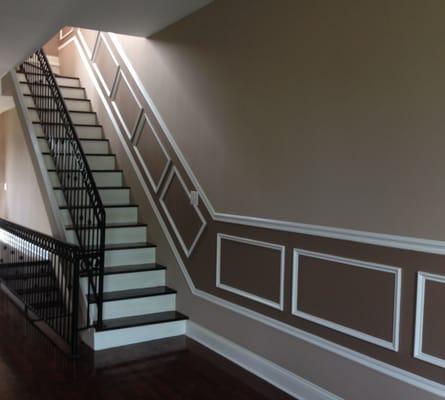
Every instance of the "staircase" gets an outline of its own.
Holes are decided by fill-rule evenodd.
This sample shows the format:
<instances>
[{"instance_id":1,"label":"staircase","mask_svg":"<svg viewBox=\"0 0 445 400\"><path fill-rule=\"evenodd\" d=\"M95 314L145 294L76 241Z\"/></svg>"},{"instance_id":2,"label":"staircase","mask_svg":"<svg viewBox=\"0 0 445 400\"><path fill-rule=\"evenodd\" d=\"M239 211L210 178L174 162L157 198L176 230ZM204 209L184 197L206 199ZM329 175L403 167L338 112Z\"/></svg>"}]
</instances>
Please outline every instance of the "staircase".
<instances>
[{"instance_id":1,"label":"staircase","mask_svg":"<svg viewBox=\"0 0 445 400\"><path fill-rule=\"evenodd\" d=\"M156 245L147 242L147 225L139 222L138 215L138 205L131 203L131 188L125 185L123 171L119 169L108 139L104 138L103 129L82 85L78 78L55 74L56 80L63 97L93 176L106 213L105 241L105 265L103 277L103 298L102 309L103 317L101 325L95 324L98 310L97 298L88 291L89 280L85 273L81 274L80 285L84 301L88 306L90 334L84 334L84 341L97 350L185 334L185 330L187 317L176 311L176 291L166 286L166 268L156 263ZM65 228L67 240L74 245L78 244L78 229L90 230L88 226L75 227L72 221L73 210L67 205L66 194L71 188L61 186L61 174L69 175L79 172L69 168L57 171L50 151L41 120L42 113L49 112L53 109L53 99L49 96L44 99L45 107L37 108L36 103L41 104L31 89L31 85L43 85L35 80L28 82L25 75L19 71L17 75L22 95L40 147L59 207L59 214ZM47 124L60 124L55 121Z\"/></svg>"}]
</instances>

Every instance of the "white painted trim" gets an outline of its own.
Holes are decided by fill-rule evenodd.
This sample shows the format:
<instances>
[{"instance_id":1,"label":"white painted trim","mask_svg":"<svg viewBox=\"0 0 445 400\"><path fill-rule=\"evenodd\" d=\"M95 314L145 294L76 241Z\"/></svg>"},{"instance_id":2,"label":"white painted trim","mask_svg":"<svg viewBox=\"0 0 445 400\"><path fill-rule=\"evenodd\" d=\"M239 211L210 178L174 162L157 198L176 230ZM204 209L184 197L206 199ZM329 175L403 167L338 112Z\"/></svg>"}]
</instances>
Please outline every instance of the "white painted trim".
<instances>
[{"instance_id":1,"label":"white painted trim","mask_svg":"<svg viewBox=\"0 0 445 400\"><path fill-rule=\"evenodd\" d=\"M138 99L130 85L125 75L118 65L118 72L112 89L110 95L111 101L112 99L112 104L121 123L129 139L133 140L137 128L144 112L143 108L140 103ZM123 80L130 92L139 110L137 117L132 127L127 126L127 125L123 118L119 108L115 102L118 90L122 81Z\"/></svg>"},{"instance_id":2,"label":"white painted trim","mask_svg":"<svg viewBox=\"0 0 445 400\"><path fill-rule=\"evenodd\" d=\"M432 281L445 284L445 275L440 275L419 271L418 274L417 288L416 311L415 333L414 346L414 357L430 364L445 368L445 359L440 358L423 352L423 340L424 318L425 294L426 281Z\"/></svg>"},{"instance_id":3,"label":"white painted trim","mask_svg":"<svg viewBox=\"0 0 445 400\"><path fill-rule=\"evenodd\" d=\"M144 112L139 122L134 138L133 148L154 191L155 191L157 194L163 182L172 161L157 133L146 113ZM145 122L151 130L163 153L167 160L160 177L158 182L156 182L150 172L148 167L139 150L137 146L142 135Z\"/></svg>"},{"instance_id":4,"label":"white painted trim","mask_svg":"<svg viewBox=\"0 0 445 400\"><path fill-rule=\"evenodd\" d=\"M292 314L296 316L351 336L397 352L399 348L400 316L401 300L401 282L402 272L401 268L340 257L332 255L298 249L293 249L293 268L292 291ZM373 336L360 331L316 316L299 309L298 298L299 270L299 256L304 256L346 265L354 267L375 270L387 273L394 275L394 291L393 314L393 331L392 341L390 341Z\"/></svg>"},{"instance_id":5,"label":"white painted trim","mask_svg":"<svg viewBox=\"0 0 445 400\"><path fill-rule=\"evenodd\" d=\"M111 97L117 84L117 81L119 77L120 67L119 63L118 63L110 46L103 33L100 33L97 38L94 50L92 57L93 68L94 68L98 76L101 83L105 89L107 95ZM116 70L112 85L109 87L104 79L99 67L96 62L97 55L102 44L104 44L116 68Z\"/></svg>"},{"instance_id":6,"label":"white painted trim","mask_svg":"<svg viewBox=\"0 0 445 400\"><path fill-rule=\"evenodd\" d=\"M216 272L216 287L233 293L279 310L283 311L284 307L284 290L285 268L285 246L280 245L247 238L218 233L217 236ZM222 240L227 240L248 245L261 247L276 250L280 252L280 272L279 303L271 300L225 284L221 282L221 244Z\"/></svg>"},{"instance_id":7,"label":"white painted trim","mask_svg":"<svg viewBox=\"0 0 445 400\"><path fill-rule=\"evenodd\" d=\"M241 367L242 368L268 382L293 397L303 400L341 400L341 398L313 383L250 351L225 338L218 335L193 322L188 321L186 332L187 336L205 346Z\"/></svg>"},{"instance_id":8,"label":"white painted trim","mask_svg":"<svg viewBox=\"0 0 445 400\"><path fill-rule=\"evenodd\" d=\"M338 228L270 219L216 212L214 208L191 168L184 155L180 149L156 106L148 93L120 43L116 34L108 33L110 39L145 100L148 104L191 181L198 191L212 218L217 221L226 223L246 225L296 233L351 241L388 247L445 255L445 241L441 241L388 234L384 234L348 229Z\"/></svg>"},{"instance_id":9,"label":"white painted trim","mask_svg":"<svg viewBox=\"0 0 445 400\"><path fill-rule=\"evenodd\" d=\"M99 37L99 32L96 33L96 36L94 41L92 50L90 50L85 38L81 30L81 28L77 28L77 33L82 44L90 60L92 60L96 49ZM59 47L59 51L61 47L62 48L63 45Z\"/></svg>"},{"instance_id":10,"label":"white painted trim","mask_svg":"<svg viewBox=\"0 0 445 400\"><path fill-rule=\"evenodd\" d=\"M180 243L183 250L187 257L190 257L207 224L207 223L198 206L191 203L191 195L182 177L176 167L172 167L169 174L160 196L159 201L174 232L177 238ZM176 175L182 186L187 196L190 200L190 205L193 207L202 223L202 224L195 237L190 247L187 247L175 223L173 218L170 213L167 206L164 201L164 198L168 190L173 179L174 175Z\"/></svg>"},{"instance_id":11,"label":"white painted trim","mask_svg":"<svg viewBox=\"0 0 445 400\"><path fill-rule=\"evenodd\" d=\"M199 298L270 327L278 331L359 364L365 367L434 395L445 397L445 385L436 382L363 354L287 324L216 296L196 288L185 266L180 253L153 197L141 171L123 134L103 93L92 68L79 40L74 36L69 43L74 43L89 76L110 119L129 160L151 206L173 253L191 293Z\"/></svg>"},{"instance_id":12,"label":"white painted trim","mask_svg":"<svg viewBox=\"0 0 445 400\"><path fill-rule=\"evenodd\" d=\"M63 31L63 27L61 30L60 28L59 35L59 40L63 40L64 39L72 33L74 29L73 27L69 27L69 30L64 35Z\"/></svg>"}]
</instances>

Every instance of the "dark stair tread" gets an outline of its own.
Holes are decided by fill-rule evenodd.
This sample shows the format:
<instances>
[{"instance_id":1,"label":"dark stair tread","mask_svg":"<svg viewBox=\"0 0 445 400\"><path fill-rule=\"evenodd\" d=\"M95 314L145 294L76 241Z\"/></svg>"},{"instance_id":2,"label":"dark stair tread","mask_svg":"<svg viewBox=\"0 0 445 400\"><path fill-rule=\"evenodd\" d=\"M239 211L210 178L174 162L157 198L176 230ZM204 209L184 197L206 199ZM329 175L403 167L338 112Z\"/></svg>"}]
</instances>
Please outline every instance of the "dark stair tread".
<instances>
[{"instance_id":1,"label":"dark stair tread","mask_svg":"<svg viewBox=\"0 0 445 400\"><path fill-rule=\"evenodd\" d=\"M91 172L96 173L118 173L122 174L123 172L123 170L119 169L101 170L91 169ZM52 169L48 169L48 172L69 173L78 172L80 171L77 169L64 169L60 170Z\"/></svg>"},{"instance_id":2,"label":"dark stair tread","mask_svg":"<svg viewBox=\"0 0 445 400\"><path fill-rule=\"evenodd\" d=\"M102 327L97 331L105 331L109 330L129 328L138 326L149 325L171 322L176 321L187 320L188 317L176 311L169 311L165 312L155 313L135 316L104 320Z\"/></svg>"},{"instance_id":3,"label":"dark stair tread","mask_svg":"<svg viewBox=\"0 0 445 400\"><path fill-rule=\"evenodd\" d=\"M108 223L110 224L106 224L105 228L108 229L133 228L134 227L146 227L149 225L142 223ZM78 226L77 229L85 230L86 229L91 229L91 227L87 226ZM73 230L76 228L72 225L69 225L64 227L68 230Z\"/></svg>"},{"instance_id":4,"label":"dark stair tread","mask_svg":"<svg viewBox=\"0 0 445 400\"><path fill-rule=\"evenodd\" d=\"M25 295L39 293L51 293L58 292L59 288L54 285L50 285L52 286L42 287L30 287L22 289L16 289L16 293L21 295Z\"/></svg>"},{"instance_id":5,"label":"dark stair tread","mask_svg":"<svg viewBox=\"0 0 445 400\"><path fill-rule=\"evenodd\" d=\"M128 207L133 208L137 208L140 206L136 204L115 204L105 205L104 203L104 208L126 208ZM77 207L71 207L71 209L78 209L91 208L88 206L81 206ZM70 207L68 206L61 206L58 208L63 209L70 209Z\"/></svg>"},{"instance_id":6,"label":"dark stair tread","mask_svg":"<svg viewBox=\"0 0 445 400\"><path fill-rule=\"evenodd\" d=\"M43 111L47 112L49 111L53 111L58 112L58 110L53 108L32 107L28 107L28 110ZM79 111L69 110L70 113L90 114L97 114L96 112L92 111Z\"/></svg>"},{"instance_id":7,"label":"dark stair tread","mask_svg":"<svg viewBox=\"0 0 445 400\"><path fill-rule=\"evenodd\" d=\"M87 156L94 156L111 157L116 157L115 154L111 154L95 153L83 153ZM51 152L42 152L43 155L52 155ZM58 155L63 155L65 154L70 155L74 153L72 153L58 153ZM79 140L81 140L80 138Z\"/></svg>"},{"instance_id":8,"label":"dark stair tread","mask_svg":"<svg viewBox=\"0 0 445 400\"><path fill-rule=\"evenodd\" d=\"M109 142L109 139L103 138L79 138L80 141L96 141L105 142ZM36 137L39 139L47 139L46 136L42 136L40 135ZM69 140L71 139L67 139L65 140ZM60 138L59 140L61 140Z\"/></svg>"},{"instance_id":9,"label":"dark stair tread","mask_svg":"<svg viewBox=\"0 0 445 400\"><path fill-rule=\"evenodd\" d=\"M55 77L58 78L63 78L67 79L78 80L80 81L80 79L81 78L75 77L64 75L54 73ZM32 75L36 75L41 76L41 73L39 73L27 72L26 74ZM26 73L22 70L19 70L16 72L24 74Z\"/></svg>"},{"instance_id":10,"label":"dark stair tread","mask_svg":"<svg viewBox=\"0 0 445 400\"><path fill-rule=\"evenodd\" d=\"M48 122L34 121L33 124L40 125L53 125L64 126L64 124L63 123L55 122ZM83 124L73 123L73 126L76 127L98 127L103 128L103 126L99 124Z\"/></svg>"},{"instance_id":11,"label":"dark stair tread","mask_svg":"<svg viewBox=\"0 0 445 400\"><path fill-rule=\"evenodd\" d=\"M37 86L51 86L46 83L38 82L19 81L20 84L25 84ZM85 91L85 88L83 87L75 87L64 85L58 85L59 89L60 88L66 89L64 88L71 89L76 89Z\"/></svg>"},{"instance_id":12,"label":"dark stair tread","mask_svg":"<svg viewBox=\"0 0 445 400\"><path fill-rule=\"evenodd\" d=\"M51 261L47 260L40 260L38 261L30 261L10 262L0 262L0 272L2 270L1 269L10 268L18 268L29 267L29 268L33 267L44 266L49 266Z\"/></svg>"},{"instance_id":13,"label":"dark stair tread","mask_svg":"<svg viewBox=\"0 0 445 400\"><path fill-rule=\"evenodd\" d=\"M156 287L144 288L125 290L109 292L105 292L103 295L103 301L106 302L115 301L148 297L168 295L178 293L174 290L166 286L158 286ZM91 293L88 297L89 303L96 303L96 297Z\"/></svg>"},{"instance_id":14,"label":"dark stair tread","mask_svg":"<svg viewBox=\"0 0 445 400\"><path fill-rule=\"evenodd\" d=\"M0 277L6 281L13 281L26 280L33 281L34 279L38 280L47 278L54 277L54 272L49 270L48 271L42 272L27 272L29 273L18 272L15 274L10 274L7 276L2 276L0 273Z\"/></svg>"},{"instance_id":15,"label":"dark stair tread","mask_svg":"<svg viewBox=\"0 0 445 400\"><path fill-rule=\"evenodd\" d=\"M121 266L105 267L104 275L111 275L125 273L144 272L149 271L166 270L165 266L155 263L146 263L148 264L143 264L129 265Z\"/></svg>"},{"instance_id":16,"label":"dark stair tread","mask_svg":"<svg viewBox=\"0 0 445 400\"><path fill-rule=\"evenodd\" d=\"M129 265L109 267L104 268L104 276L111 275L115 275L129 273L156 271L166 270L167 268L162 265L154 263L146 263L148 264ZM80 276L85 277L89 275L83 271Z\"/></svg>"},{"instance_id":17,"label":"dark stair tread","mask_svg":"<svg viewBox=\"0 0 445 400\"><path fill-rule=\"evenodd\" d=\"M149 242L139 242L141 243L115 244L106 244L105 246L105 250L111 250L109 251L116 250L124 250L128 249L145 248L153 248L158 247L154 244Z\"/></svg>"},{"instance_id":18,"label":"dark stair tread","mask_svg":"<svg viewBox=\"0 0 445 400\"><path fill-rule=\"evenodd\" d=\"M128 190L131 188L128 186L100 186L99 185L98 190L114 190L121 189ZM86 190L85 188L71 187L67 187L63 188L58 186L54 186L56 187L53 187L53 190Z\"/></svg>"},{"instance_id":19,"label":"dark stair tread","mask_svg":"<svg viewBox=\"0 0 445 400\"><path fill-rule=\"evenodd\" d=\"M84 101L92 103L90 99L80 99L76 98L64 97L64 100L75 101ZM38 95L34 96L30 94L24 94L24 96L29 97L47 98L51 98L52 99L54 97L50 96Z\"/></svg>"}]
</instances>

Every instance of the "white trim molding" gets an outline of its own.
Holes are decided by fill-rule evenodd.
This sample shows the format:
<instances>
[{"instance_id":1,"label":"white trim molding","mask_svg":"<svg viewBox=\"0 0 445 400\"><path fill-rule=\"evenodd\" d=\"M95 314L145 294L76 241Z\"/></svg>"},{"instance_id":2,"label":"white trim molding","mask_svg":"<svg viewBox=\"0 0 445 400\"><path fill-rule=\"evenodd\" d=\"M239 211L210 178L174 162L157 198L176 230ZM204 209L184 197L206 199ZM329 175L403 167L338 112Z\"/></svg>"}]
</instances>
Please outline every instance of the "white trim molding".
<instances>
[{"instance_id":1,"label":"white trim molding","mask_svg":"<svg viewBox=\"0 0 445 400\"><path fill-rule=\"evenodd\" d=\"M98 75L99 79L107 94L107 96L111 97L113 93L116 86L119 75L120 70L120 66L116 59L112 50L108 42L105 37L104 33L100 33L97 38L92 56L92 61L93 67ZM113 62L116 69L115 74L110 88L104 78L96 61L98 53L102 44L104 44L106 49L107 50Z\"/></svg>"},{"instance_id":2,"label":"white trim molding","mask_svg":"<svg viewBox=\"0 0 445 400\"><path fill-rule=\"evenodd\" d=\"M63 29L65 28L60 29L59 34L59 40L63 40L71 34L74 30L74 28L73 27L69 27L68 31L65 33L63 33Z\"/></svg>"},{"instance_id":3,"label":"white trim molding","mask_svg":"<svg viewBox=\"0 0 445 400\"><path fill-rule=\"evenodd\" d=\"M186 335L194 340L207 347L251 373L252 373L292 396L299 399L310 400L341 400L341 398L332 393L309 381L250 351L225 338L224 338L193 322L187 321Z\"/></svg>"},{"instance_id":4,"label":"white trim molding","mask_svg":"<svg viewBox=\"0 0 445 400\"><path fill-rule=\"evenodd\" d=\"M140 119L140 120L134 136L133 148L153 189L157 194L164 180L170 165L172 163L171 159L158 135L154 127L148 117L145 111ZM149 170L149 168L142 156L137 146L142 135L143 130L146 123L160 147L167 161L159 178L158 182L155 181L152 175Z\"/></svg>"},{"instance_id":5,"label":"white trim molding","mask_svg":"<svg viewBox=\"0 0 445 400\"><path fill-rule=\"evenodd\" d=\"M419 271L417 278L417 288L416 311L415 329L414 352L413 356L418 359L445 369L445 359L434 356L423 352L423 341L424 319L425 296L426 282L429 281L445 284L445 275L440 275Z\"/></svg>"},{"instance_id":6,"label":"white trim molding","mask_svg":"<svg viewBox=\"0 0 445 400\"><path fill-rule=\"evenodd\" d=\"M92 48L93 49L90 49L83 34L81 30L81 28L77 28L76 32L79 37L79 41L80 40L89 59L92 60L95 53L95 49L96 49L99 38L99 32L97 31Z\"/></svg>"},{"instance_id":7,"label":"white trim molding","mask_svg":"<svg viewBox=\"0 0 445 400\"><path fill-rule=\"evenodd\" d=\"M192 204L191 199L191 195L182 177L176 167L172 167L169 174L160 196L159 200L165 214L183 250L187 257L190 257L207 224L205 219L199 208L196 204ZM192 206L199 218L202 224L195 237L190 247L187 247L180 233L174 220L169 211L167 205L163 202L175 174L178 179L183 189L190 201L190 205Z\"/></svg>"},{"instance_id":8,"label":"white trim molding","mask_svg":"<svg viewBox=\"0 0 445 400\"><path fill-rule=\"evenodd\" d=\"M144 110L129 83L127 78L119 66L118 67L117 76L115 79L110 95L111 101L112 99L112 104L115 110L119 120L123 127L129 139L133 141L133 139L142 116L144 114ZM123 118L119 108L116 103L116 97L120 87L122 80L128 89L139 110L136 119L131 127L127 126L127 125Z\"/></svg>"},{"instance_id":9,"label":"white trim molding","mask_svg":"<svg viewBox=\"0 0 445 400\"><path fill-rule=\"evenodd\" d=\"M217 233L217 240L216 271L216 287L221 289L274 308L283 311L284 307L284 290L285 268L285 246L261 241L248 238L229 235L221 233ZM279 299L279 303L271 300L225 284L221 282L221 259L222 253L221 248L222 240L226 240L253 246L261 247L271 249L280 252L280 276Z\"/></svg>"},{"instance_id":10,"label":"white trim molding","mask_svg":"<svg viewBox=\"0 0 445 400\"><path fill-rule=\"evenodd\" d=\"M294 222L217 212L214 208L181 150L160 113L149 94L119 41L118 36L113 33L108 33L111 42L146 102L149 106L178 158L192 183L197 189L212 218L216 221L264 228L296 233L350 241L381 246L429 253L445 255L445 241L434 240L388 234L376 233L350 229L339 228Z\"/></svg>"},{"instance_id":11,"label":"white trim molding","mask_svg":"<svg viewBox=\"0 0 445 400\"><path fill-rule=\"evenodd\" d=\"M315 252L299 249L293 249L293 268L292 291L292 314L296 316L351 336L397 352L399 349L400 323L401 293L401 284L402 272L401 268L340 257L332 255ZM300 256L309 257L341 264L345 264L349 266L374 270L394 275L393 324L392 341L387 340L367 334L363 332L316 316L303 311L299 308L298 295L299 271L299 266Z\"/></svg>"},{"instance_id":12,"label":"white trim molding","mask_svg":"<svg viewBox=\"0 0 445 400\"><path fill-rule=\"evenodd\" d=\"M200 299L211 303L274 329L278 331L354 362L386 376L399 381L436 396L445 397L445 386L435 381L428 379L379 360L315 335L242 306L231 302L196 288L185 265L181 254L150 190L143 173L139 167L130 148L127 140L118 123L96 76L86 52L78 38L74 36L61 46L73 45L78 52L83 65L93 85L97 91L99 100L102 104L116 132L120 142L131 164L164 234L192 294ZM196 340L196 336L191 336L189 330L188 334Z\"/></svg>"}]
</instances>

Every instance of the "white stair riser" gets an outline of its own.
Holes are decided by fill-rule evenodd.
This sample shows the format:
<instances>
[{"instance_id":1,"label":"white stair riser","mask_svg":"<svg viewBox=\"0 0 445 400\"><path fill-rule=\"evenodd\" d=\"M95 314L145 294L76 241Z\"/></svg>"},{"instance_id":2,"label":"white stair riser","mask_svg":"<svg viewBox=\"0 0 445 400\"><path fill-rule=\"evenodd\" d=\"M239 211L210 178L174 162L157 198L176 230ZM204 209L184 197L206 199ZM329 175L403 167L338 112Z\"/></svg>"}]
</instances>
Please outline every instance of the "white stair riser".
<instances>
[{"instance_id":1,"label":"white stair riser","mask_svg":"<svg viewBox=\"0 0 445 400\"><path fill-rule=\"evenodd\" d=\"M149 248L140 248L117 250L105 250L105 267L111 266L132 265L148 263L156 263L156 247L151 247Z\"/></svg>"},{"instance_id":2,"label":"white stair riser","mask_svg":"<svg viewBox=\"0 0 445 400\"><path fill-rule=\"evenodd\" d=\"M121 173L117 172L93 172L93 176L97 186L99 187L116 186L122 186L123 181ZM49 172L51 181L54 186L60 186L60 182L57 173L53 171ZM108 222L108 217L107 220Z\"/></svg>"},{"instance_id":3,"label":"white stair riser","mask_svg":"<svg viewBox=\"0 0 445 400\"><path fill-rule=\"evenodd\" d=\"M152 271L146 271L116 274L112 275L104 275L104 292L107 292L123 290L127 290L160 286L164 286L166 281L165 274L165 270L156 270ZM88 278L81 278L81 286L83 293L87 293L88 286Z\"/></svg>"},{"instance_id":4,"label":"white stair riser","mask_svg":"<svg viewBox=\"0 0 445 400\"><path fill-rule=\"evenodd\" d=\"M61 87L60 88L61 93L64 98L85 99L86 99L86 94L84 89L77 88L73 88ZM22 94L31 94L30 88L29 87L27 83L21 83L21 86Z\"/></svg>"},{"instance_id":5,"label":"white stair riser","mask_svg":"<svg viewBox=\"0 0 445 400\"><path fill-rule=\"evenodd\" d=\"M97 119L96 114L88 113L81 113L71 112L70 114L73 124L96 125L97 123ZM39 122L40 120L40 116L37 110L28 110L30 117L33 122ZM59 118L56 119L55 116L52 116L53 119L52 122L61 122L61 119ZM48 117L43 117L46 118Z\"/></svg>"},{"instance_id":6,"label":"white stair riser","mask_svg":"<svg viewBox=\"0 0 445 400\"><path fill-rule=\"evenodd\" d=\"M96 156L86 156L90 169L95 170L111 170L115 169L115 158L112 156ZM51 155L44 154L45 164L48 169L55 169L54 162Z\"/></svg>"},{"instance_id":7,"label":"white stair riser","mask_svg":"<svg viewBox=\"0 0 445 400\"><path fill-rule=\"evenodd\" d=\"M102 127L98 126L74 126L75 129L78 137L81 139L85 138L88 139L100 139L104 136L103 135ZM35 130L36 136L45 136L41 125L39 124L33 124Z\"/></svg>"},{"instance_id":8,"label":"white stair riser","mask_svg":"<svg viewBox=\"0 0 445 400\"><path fill-rule=\"evenodd\" d=\"M109 223L138 223L138 209L135 207L117 207L115 208L106 208L106 221ZM62 209L61 211L62 219L64 226L72 225L71 218L68 209Z\"/></svg>"},{"instance_id":9,"label":"white stair riser","mask_svg":"<svg viewBox=\"0 0 445 400\"><path fill-rule=\"evenodd\" d=\"M109 147L107 141L99 141L81 140L81 145L85 153L105 154L109 154ZM39 142L40 148L42 152L49 152L49 148L48 143L46 139L39 138Z\"/></svg>"},{"instance_id":10,"label":"white stair riser","mask_svg":"<svg viewBox=\"0 0 445 400\"><path fill-rule=\"evenodd\" d=\"M56 77L56 82L57 80L58 85L74 87L80 87L80 80L78 79L72 79L60 77ZM18 76L19 81L24 82L22 81L27 81L25 74L21 73L17 73L17 78ZM29 75L29 79L33 82L36 81L40 81L39 77L35 75Z\"/></svg>"},{"instance_id":11,"label":"white stair riser","mask_svg":"<svg viewBox=\"0 0 445 400\"><path fill-rule=\"evenodd\" d=\"M129 189L99 189L99 194L104 204L112 205L115 204L129 204ZM66 206L66 202L62 190L55 190L56 198L59 206Z\"/></svg>"},{"instance_id":12,"label":"white stair riser","mask_svg":"<svg viewBox=\"0 0 445 400\"><path fill-rule=\"evenodd\" d=\"M174 311L176 307L176 294L172 294L155 296L104 302L103 305L103 319L110 319L154 313L169 311ZM90 309L92 321L96 320L97 308L95 304L92 304Z\"/></svg>"},{"instance_id":13,"label":"white stair riser","mask_svg":"<svg viewBox=\"0 0 445 400\"><path fill-rule=\"evenodd\" d=\"M99 332L95 332L94 337L94 350L101 350L126 345L150 341L170 337L182 335L186 334L186 320L182 321L175 321L159 324L155 324L136 327Z\"/></svg>"},{"instance_id":14,"label":"white stair riser","mask_svg":"<svg viewBox=\"0 0 445 400\"><path fill-rule=\"evenodd\" d=\"M138 226L136 227L110 228L106 229L106 234L105 236L106 244L120 244L139 243L147 241L147 231L146 227L142 226L143 227ZM70 243L77 244L77 240L76 236L75 231L71 230L67 230L67 239Z\"/></svg>"},{"instance_id":15,"label":"white stair riser","mask_svg":"<svg viewBox=\"0 0 445 400\"><path fill-rule=\"evenodd\" d=\"M66 100L65 98L65 103L69 111L83 111L88 112L92 111L90 102L85 100L86 101ZM39 105L41 107L55 108L55 104L52 100L48 99L38 99ZM36 107L33 98L29 96L24 96L25 100L25 105L28 107Z\"/></svg>"}]
</instances>

